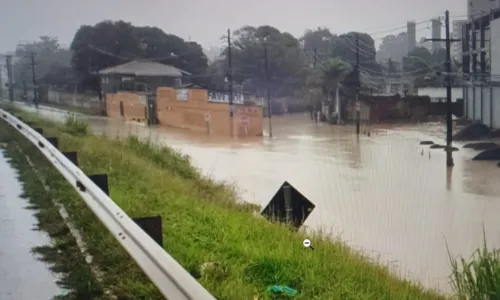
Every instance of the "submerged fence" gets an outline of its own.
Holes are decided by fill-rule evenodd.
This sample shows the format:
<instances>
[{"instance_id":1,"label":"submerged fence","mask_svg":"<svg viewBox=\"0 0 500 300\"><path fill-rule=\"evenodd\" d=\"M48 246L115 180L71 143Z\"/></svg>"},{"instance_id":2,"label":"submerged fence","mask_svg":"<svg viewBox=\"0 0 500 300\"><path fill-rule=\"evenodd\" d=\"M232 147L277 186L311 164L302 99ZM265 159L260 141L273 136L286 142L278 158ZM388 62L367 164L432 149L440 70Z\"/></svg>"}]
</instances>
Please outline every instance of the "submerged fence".
<instances>
[{"instance_id":1,"label":"submerged fence","mask_svg":"<svg viewBox=\"0 0 500 300\"><path fill-rule=\"evenodd\" d=\"M77 192L90 209L122 246L167 299L176 300L216 300L213 296L198 282L172 257L144 231L99 187L81 170L52 144L48 139L15 116L0 108L3 119L27 139L34 144Z\"/></svg>"}]
</instances>

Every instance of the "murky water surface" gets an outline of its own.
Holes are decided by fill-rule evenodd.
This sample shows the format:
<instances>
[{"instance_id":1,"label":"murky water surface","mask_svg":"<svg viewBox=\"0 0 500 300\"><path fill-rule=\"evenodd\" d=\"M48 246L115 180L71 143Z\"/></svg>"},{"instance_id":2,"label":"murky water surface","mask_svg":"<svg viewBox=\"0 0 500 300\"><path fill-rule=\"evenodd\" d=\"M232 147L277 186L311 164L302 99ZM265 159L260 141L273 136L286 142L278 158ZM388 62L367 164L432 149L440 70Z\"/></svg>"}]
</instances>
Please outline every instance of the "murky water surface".
<instances>
[{"instance_id":1,"label":"murky water surface","mask_svg":"<svg viewBox=\"0 0 500 300\"><path fill-rule=\"evenodd\" d=\"M489 244L494 247L500 246L500 169L492 162L477 162L469 160L476 152L467 148L454 153L455 167L448 172L445 166L445 152L441 149L431 149L427 146L420 146L419 141L429 139L442 144L445 136L445 126L437 123L373 128L371 135L355 136L354 125L334 126L313 123L305 114L273 118L273 138L253 138L234 140L218 137L209 137L171 128L149 128L143 125L97 117L86 117L96 132L123 136L131 134L147 137L159 143L169 145L192 157L193 161L205 172L218 179L233 182L240 188L242 197L249 201L263 205L267 203L283 181L287 180L317 205L306 223L307 227L328 229L354 247L363 249L386 262L394 263L403 275L417 279L427 286L447 290L450 269L446 243L453 254L461 254L468 257L483 241L483 225ZM39 110L41 115L56 120L64 120L64 114Z\"/></svg>"},{"instance_id":2,"label":"murky water surface","mask_svg":"<svg viewBox=\"0 0 500 300\"><path fill-rule=\"evenodd\" d=\"M7 162L1 150L0 153L0 268L0 300L21 300L36 299L45 300L52 299L60 289L56 284L57 279L44 263L37 260L31 252L32 247L46 245L50 243L48 236L41 232L32 230L36 221L32 211L24 209L29 203L24 199L20 198L22 187L18 181L16 172Z\"/></svg>"}]
</instances>

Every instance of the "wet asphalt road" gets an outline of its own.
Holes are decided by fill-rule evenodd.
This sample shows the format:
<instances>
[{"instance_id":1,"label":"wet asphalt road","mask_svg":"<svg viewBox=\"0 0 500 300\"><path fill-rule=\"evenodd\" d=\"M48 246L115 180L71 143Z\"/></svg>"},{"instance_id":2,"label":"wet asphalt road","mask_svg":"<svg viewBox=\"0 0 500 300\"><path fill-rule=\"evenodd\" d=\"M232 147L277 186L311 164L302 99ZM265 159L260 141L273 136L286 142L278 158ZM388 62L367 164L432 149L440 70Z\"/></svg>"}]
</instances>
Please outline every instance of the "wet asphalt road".
<instances>
[{"instance_id":1,"label":"wet asphalt road","mask_svg":"<svg viewBox=\"0 0 500 300\"><path fill-rule=\"evenodd\" d=\"M0 151L0 264L0 300L49 300L61 290L56 284L57 279L44 263L37 260L31 252L32 247L50 244L47 234L33 230L36 220L31 211L24 208L28 205L27 200L20 198L23 186L16 180L17 175L15 170L8 163L2 151Z\"/></svg>"}]
</instances>

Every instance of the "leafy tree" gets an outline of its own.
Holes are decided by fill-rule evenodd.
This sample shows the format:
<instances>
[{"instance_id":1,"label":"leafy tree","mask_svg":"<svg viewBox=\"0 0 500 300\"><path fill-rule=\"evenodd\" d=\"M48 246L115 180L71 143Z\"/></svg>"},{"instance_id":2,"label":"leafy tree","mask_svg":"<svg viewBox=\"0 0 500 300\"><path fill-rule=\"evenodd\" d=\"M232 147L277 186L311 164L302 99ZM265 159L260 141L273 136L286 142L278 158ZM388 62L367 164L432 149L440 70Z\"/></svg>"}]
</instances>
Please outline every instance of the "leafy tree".
<instances>
[{"instance_id":1,"label":"leafy tree","mask_svg":"<svg viewBox=\"0 0 500 300\"><path fill-rule=\"evenodd\" d=\"M406 76L410 76L414 78L416 86L437 85L443 85L442 76L438 74L445 70L446 53L444 49L441 49L434 53L431 53L428 49L421 47L417 47L407 56L403 58L403 69Z\"/></svg>"},{"instance_id":2,"label":"leafy tree","mask_svg":"<svg viewBox=\"0 0 500 300\"><path fill-rule=\"evenodd\" d=\"M233 57L233 70L234 80L238 83L246 82L245 89L262 95L268 83L273 95L278 96L292 95L297 86L303 83L305 79L305 62L299 47L299 41L290 34L285 32L281 32L276 28L269 26L251 27L253 26L244 26L234 32L232 53ZM223 61L227 68L227 49L223 50ZM266 50L268 61L268 73L266 77L265 64L265 56Z\"/></svg>"},{"instance_id":3,"label":"leafy tree","mask_svg":"<svg viewBox=\"0 0 500 300\"><path fill-rule=\"evenodd\" d=\"M327 28L318 27L317 29L313 30L309 29L305 31L304 35L300 39L304 51L312 52L322 61L332 57L333 45L333 41L336 36L330 32L331 31Z\"/></svg>"},{"instance_id":4,"label":"leafy tree","mask_svg":"<svg viewBox=\"0 0 500 300\"><path fill-rule=\"evenodd\" d=\"M207 59L198 43L188 42L177 36L165 33L161 29L154 27L136 27L129 23L122 21L103 21L93 26L85 25L80 27L74 37L71 46L73 52L72 65L84 85L99 92L99 82L95 73L104 68L121 64L138 59L149 59L174 66L194 74L199 74L207 68Z\"/></svg>"},{"instance_id":5,"label":"leafy tree","mask_svg":"<svg viewBox=\"0 0 500 300\"><path fill-rule=\"evenodd\" d=\"M377 59L380 63L380 61L386 61L390 59L395 62L402 62L403 57L404 57L408 54L408 50L407 46L408 42L408 37L406 32L402 32L396 35L390 35L386 36L382 39L381 43L377 52Z\"/></svg>"},{"instance_id":6,"label":"leafy tree","mask_svg":"<svg viewBox=\"0 0 500 300\"><path fill-rule=\"evenodd\" d=\"M307 78L305 87L310 106L318 108L326 95L328 99L333 99L337 88L340 82L352 69L351 65L338 58L330 58L319 68L313 69ZM333 105L333 101L330 101L329 105Z\"/></svg>"},{"instance_id":7,"label":"leafy tree","mask_svg":"<svg viewBox=\"0 0 500 300\"><path fill-rule=\"evenodd\" d=\"M19 88L25 81L27 88L32 88L32 62L31 57L34 56L35 64L35 72L37 84L48 84L53 86L62 87L76 83L70 68L71 51L61 48L56 37L41 36L39 40L31 43L23 44L18 44L16 48L15 55L17 59L13 65L13 71L14 81Z\"/></svg>"},{"instance_id":8,"label":"leafy tree","mask_svg":"<svg viewBox=\"0 0 500 300\"><path fill-rule=\"evenodd\" d=\"M369 34L356 32L348 32L350 33L343 34L333 39L333 55L352 65L356 65L356 36L358 37L359 43L359 57L360 69L362 69L369 73L378 73L382 70L380 66L376 61L376 54L375 43Z\"/></svg>"}]
</instances>

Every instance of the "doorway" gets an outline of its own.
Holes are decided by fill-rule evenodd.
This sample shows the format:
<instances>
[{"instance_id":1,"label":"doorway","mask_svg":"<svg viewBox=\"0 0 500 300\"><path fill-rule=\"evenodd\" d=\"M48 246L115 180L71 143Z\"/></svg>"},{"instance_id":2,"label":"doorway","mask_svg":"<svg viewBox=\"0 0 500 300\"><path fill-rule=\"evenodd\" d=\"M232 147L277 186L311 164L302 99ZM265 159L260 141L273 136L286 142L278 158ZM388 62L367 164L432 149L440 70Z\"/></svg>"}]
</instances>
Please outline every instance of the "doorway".
<instances>
[{"instance_id":1,"label":"doorway","mask_svg":"<svg viewBox=\"0 0 500 300\"><path fill-rule=\"evenodd\" d=\"M156 95L152 94L154 95L148 95L147 98L147 115L148 123L149 125L153 125L158 124L157 111L156 99Z\"/></svg>"}]
</instances>

